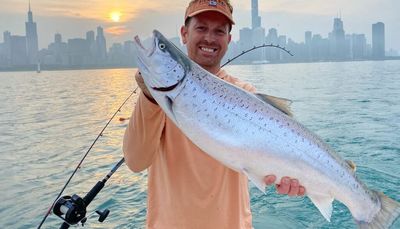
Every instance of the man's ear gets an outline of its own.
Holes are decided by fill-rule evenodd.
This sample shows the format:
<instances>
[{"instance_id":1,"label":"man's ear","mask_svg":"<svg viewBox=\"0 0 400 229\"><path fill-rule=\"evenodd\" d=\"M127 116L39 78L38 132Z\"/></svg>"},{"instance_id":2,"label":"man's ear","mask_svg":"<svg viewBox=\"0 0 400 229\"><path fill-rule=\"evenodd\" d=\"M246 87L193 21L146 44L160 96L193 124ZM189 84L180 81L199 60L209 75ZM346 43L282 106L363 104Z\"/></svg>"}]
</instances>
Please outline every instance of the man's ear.
<instances>
[{"instance_id":1,"label":"man's ear","mask_svg":"<svg viewBox=\"0 0 400 229\"><path fill-rule=\"evenodd\" d=\"M181 28L180 33L181 31L181 36L183 44L186 44L187 43L188 29L184 24Z\"/></svg>"},{"instance_id":2,"label":"man's ear","mask_svg":"<svg viewBox=\"0 0 400 229\"><path fill-rule=\"evenodd\" d=\"M229 33L228 40L228 45L231 41L232 35Z\"/></svg>"}]
</instances>

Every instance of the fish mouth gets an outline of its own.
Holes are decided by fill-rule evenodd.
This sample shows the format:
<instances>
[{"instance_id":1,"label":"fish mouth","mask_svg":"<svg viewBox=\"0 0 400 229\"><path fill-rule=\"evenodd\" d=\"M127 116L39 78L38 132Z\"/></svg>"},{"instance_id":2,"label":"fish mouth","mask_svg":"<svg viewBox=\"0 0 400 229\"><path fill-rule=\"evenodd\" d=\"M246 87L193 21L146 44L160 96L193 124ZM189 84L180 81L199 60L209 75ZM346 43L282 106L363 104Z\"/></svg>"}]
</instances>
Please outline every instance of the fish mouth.
<instances>
[{"instance_id":1,"label":"fish mouth","mask_svg":"<svg viewBox=\"0 0 400 229\"><path fill-rule=\"evenodd\" d=\"M177 82L177 83L171 86L167 87L152 87L152 89L158 91L162 92L166 92L174 90L179 84L181 82Z\"/></svg>"},{"instance_id":2,"label":"fish mouth","mask_svg":"<svg viewBox=\"0 0 400 229\"><path fill-rule=\"evenodd\" d=\"M155 52L156 48L156 40L154 36L152 38L152 44L150 48L146 48L142 43L139 37L137 36L135 36L134 39L137 45L139 51L143 53L141 54L145 54L143 55L149 57Z\"/></svg>"}]
</instances>

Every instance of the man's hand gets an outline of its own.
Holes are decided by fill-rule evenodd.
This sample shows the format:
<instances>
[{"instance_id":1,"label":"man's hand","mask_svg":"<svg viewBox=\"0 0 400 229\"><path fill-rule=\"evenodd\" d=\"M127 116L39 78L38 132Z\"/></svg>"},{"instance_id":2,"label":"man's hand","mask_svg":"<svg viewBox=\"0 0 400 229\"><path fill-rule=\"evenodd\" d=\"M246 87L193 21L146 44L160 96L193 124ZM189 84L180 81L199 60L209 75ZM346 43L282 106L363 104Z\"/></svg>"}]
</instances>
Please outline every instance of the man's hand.
<instances>
[{"instance_id":1,"label":"man's hand","mask_svg":"<svg viewBox=\"0 0 400 229\"><path fill-rule=\"evenodd\" d=\"M138 70L135 75L135 79L137 83L137 84L147 98L152 102L156 104L157 104L157 103L152 96L144 82L143 78L140 72Z\"/></svg>"},{"instance_id":2,"label":"man's hand","mask_svg":"<svg viewBox=\"0 0 400 229\"><path fill-rule=\"evenodd\" d=\"M292 179L289 177L282 177L280 183L275 185L277 190L277 193L282 194L284 194L290 196L303 196L305 193L305 188L299 184L298 180L296 179ZM264 178L264 182L268 185L270 185L274 184L276 180L276 176L274 175L269 175Z\"/></svg>"}]
</instances>

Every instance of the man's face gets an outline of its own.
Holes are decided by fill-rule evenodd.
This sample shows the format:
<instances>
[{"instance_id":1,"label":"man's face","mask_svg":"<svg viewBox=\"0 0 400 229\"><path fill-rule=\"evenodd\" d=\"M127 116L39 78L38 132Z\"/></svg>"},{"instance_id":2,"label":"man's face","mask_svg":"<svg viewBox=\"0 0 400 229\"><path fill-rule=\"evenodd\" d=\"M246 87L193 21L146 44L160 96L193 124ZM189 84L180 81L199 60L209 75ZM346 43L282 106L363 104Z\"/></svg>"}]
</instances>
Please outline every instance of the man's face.
<instances>
[{"instance_id":1,"label":"man's face","mask_svg":"<svg viewBox=\"0 0 400 229\"><path fill-rule=\"evenodd\" d=\"M204 68L212 72L214 71L218 71L220 67L220 63L227 50L231 37L229 31L230 25L228 19L220 13L214 12L204 12L191 18L189 24L181 28L181 32L183 43L186 44L189 57Z\"/></svg>"}]
</instances>

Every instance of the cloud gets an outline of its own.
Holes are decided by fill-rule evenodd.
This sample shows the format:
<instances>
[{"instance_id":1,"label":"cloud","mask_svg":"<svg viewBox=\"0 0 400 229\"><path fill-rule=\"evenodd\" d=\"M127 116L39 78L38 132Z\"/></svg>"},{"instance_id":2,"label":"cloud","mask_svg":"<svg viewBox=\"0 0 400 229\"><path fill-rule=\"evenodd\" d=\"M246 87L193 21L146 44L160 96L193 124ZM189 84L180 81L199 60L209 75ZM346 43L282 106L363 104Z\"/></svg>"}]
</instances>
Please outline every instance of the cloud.
<instances>
[{"instance_id":1,"label":"cloud","mask_svg":"<svg viewBox=\"0 0 400 229\"><path fill-rule=\"evenodd\" d=\"M113 36L121 36L123 35L132 32L124 25L120 25L122 26L115 26L109 27L105 29L105 32Z\"/></svg>"}]
</instances>

